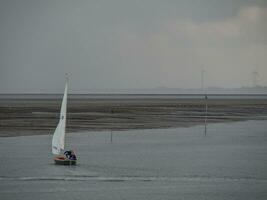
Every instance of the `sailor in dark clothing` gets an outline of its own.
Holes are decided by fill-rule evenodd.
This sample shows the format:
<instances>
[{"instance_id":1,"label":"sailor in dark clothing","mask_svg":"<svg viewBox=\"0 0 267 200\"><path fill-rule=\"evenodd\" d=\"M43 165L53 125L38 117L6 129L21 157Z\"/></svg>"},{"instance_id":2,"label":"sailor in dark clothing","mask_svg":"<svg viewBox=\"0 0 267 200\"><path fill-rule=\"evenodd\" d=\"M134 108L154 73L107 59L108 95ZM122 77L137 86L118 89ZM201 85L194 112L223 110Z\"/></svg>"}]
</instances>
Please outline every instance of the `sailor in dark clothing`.
<instances>
[{"instance_id":1,"label":"sailor in dark clothing","mask_svg":"<svg viewBox=\"0 0 267 200\"><path fill-rule=\"evenodd\" d=\"M76 155L74 153L70 155L69 159L72 160L77 160Z\"/></svg>"},{"instance_id":2,"label":"sailor in dark clothing","mask_svg":"<svg viewBox=\"0 0 267 200\"><path fill-rule=\"evenodd\" d=\"M72 153L72 150L67 150L69 151L65 151L64 154L68 159Z\"/></svg>"},{"instance_id":3,"label":"sailor in dark clothing","mask_svg":"<svg viewBox=\"0 0 267 200\"><path fill-rule=\"evenodd\" d=\"M74 150L68 150L70 151L65 151L64 154L68 159L72 160L76 160L76 157L73 151Z\"/></svg>"}]
</instances>

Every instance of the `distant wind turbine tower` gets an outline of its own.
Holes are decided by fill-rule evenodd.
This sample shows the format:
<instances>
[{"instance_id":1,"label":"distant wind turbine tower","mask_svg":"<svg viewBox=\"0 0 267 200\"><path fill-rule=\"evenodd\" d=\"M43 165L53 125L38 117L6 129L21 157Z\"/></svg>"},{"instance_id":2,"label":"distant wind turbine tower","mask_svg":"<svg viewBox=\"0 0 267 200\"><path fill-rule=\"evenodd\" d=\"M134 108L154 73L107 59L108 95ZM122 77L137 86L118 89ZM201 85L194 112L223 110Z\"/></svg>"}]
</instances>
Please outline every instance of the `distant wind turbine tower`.
<instances>
[{"instance_id":1,"label":"distant wind turbine tower","mask_svg":"<svg viewBox=\"0 0 267 200\"><path fill-rule=\"evenodd\" d=\"M257 87L258 85L258 80L259 74L257 70L254 70L252 73L252 87Z\"/></svg>"},{"instance_id":2,"label":"distant wind turbine tower","mask_svg":"<svg viewBox=\"0 0 267 200\"><path fill-rule=\"evenodd\" d=\"M204 80L204 76L206 71L202 68L201 73L201 90L204 91L205 89Z\"/></svg>"}]
</instances>

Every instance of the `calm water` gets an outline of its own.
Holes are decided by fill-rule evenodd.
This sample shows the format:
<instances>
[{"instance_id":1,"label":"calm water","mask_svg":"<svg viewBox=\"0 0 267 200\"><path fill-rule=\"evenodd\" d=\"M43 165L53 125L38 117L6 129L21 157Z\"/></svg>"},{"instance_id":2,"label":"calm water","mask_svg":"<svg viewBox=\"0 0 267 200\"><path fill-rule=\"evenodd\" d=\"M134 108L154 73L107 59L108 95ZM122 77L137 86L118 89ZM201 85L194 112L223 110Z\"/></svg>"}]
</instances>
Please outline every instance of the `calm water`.
<instances>
[{"instance_id":1,"label":"calm water","mask_svg":"<svg viewBox=\"0 0 267 200\"><path fill-rule=\"evenodd\" d=\"M208 135L204 135L202 126L187 128L149 130L135 130L119 132L113 132L113 143L110 143L110 132L91 132L68 134L66 140L67 146L75 149L79 157L79 164L75 166L57 166L53 164L50 150L51 136L35 136L4 138L0 138L1 163L0 168L0 200L11 199L63 199L67 200L76 199L184 199L192 200L199 199L215 200L220 199L267 199L267 121L248 121L223 124L213 124L208 126ZM70 141L73 146L69 145Z\"/></svg>"}]
</instances>

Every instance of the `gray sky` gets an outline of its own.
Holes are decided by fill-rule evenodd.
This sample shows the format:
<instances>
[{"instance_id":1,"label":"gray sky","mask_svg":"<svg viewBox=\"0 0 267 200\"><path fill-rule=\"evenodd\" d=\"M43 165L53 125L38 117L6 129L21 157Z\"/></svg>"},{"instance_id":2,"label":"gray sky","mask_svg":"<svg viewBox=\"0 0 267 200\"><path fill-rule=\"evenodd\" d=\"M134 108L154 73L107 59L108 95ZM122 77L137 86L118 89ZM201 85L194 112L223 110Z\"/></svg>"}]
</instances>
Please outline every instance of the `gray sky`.
<instances>
[{"instance_id":1,"label":"gray sky","mask_svg":"<svg viewBox=\"0 0 267 200\"><path fill-rule=\"evenodd\" d=\"M0 93L29 92L62 92L64 85L64 72L70 73L70 88L72 92L77 92L95 89L116 88L151 88L160 86L186 88L200 88L200 72L203 67L206 71L206 86L232 87L251 86L252 71L256 69L259 73L258 84L267 86L267 0L111 0L0 0Z\"/></svg>"}]
</instances>

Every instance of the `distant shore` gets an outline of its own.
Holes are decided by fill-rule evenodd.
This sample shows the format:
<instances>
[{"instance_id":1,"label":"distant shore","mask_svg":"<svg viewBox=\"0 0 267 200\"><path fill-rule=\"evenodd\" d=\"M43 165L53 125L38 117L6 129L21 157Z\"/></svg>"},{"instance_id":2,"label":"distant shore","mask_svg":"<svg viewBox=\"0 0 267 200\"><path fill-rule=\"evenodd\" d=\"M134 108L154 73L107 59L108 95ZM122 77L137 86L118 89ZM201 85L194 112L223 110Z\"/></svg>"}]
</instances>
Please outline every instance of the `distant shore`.
<instances>
[{"instance_id":1,"label":"distant shore","mask_svg":"<svg viewBox=\"0 0 267 200\"><path fill-rule=\"evenodd\" d=\"M144 129L179 127L186 127L203 124L205 115L205 99L191 98L142 98L94 98L72 99L68 100L67 128L67 132L85 131ZM57 124L59 114L61 99L31 99L0 99L0 137L31 135L52 134ZM208 123L226 122L248 120L254 120L267 119L267 100L259 98L254 99L248 98L229 99L220 97L222 98L208 99Z\"/></svg>"}]
</instances>

